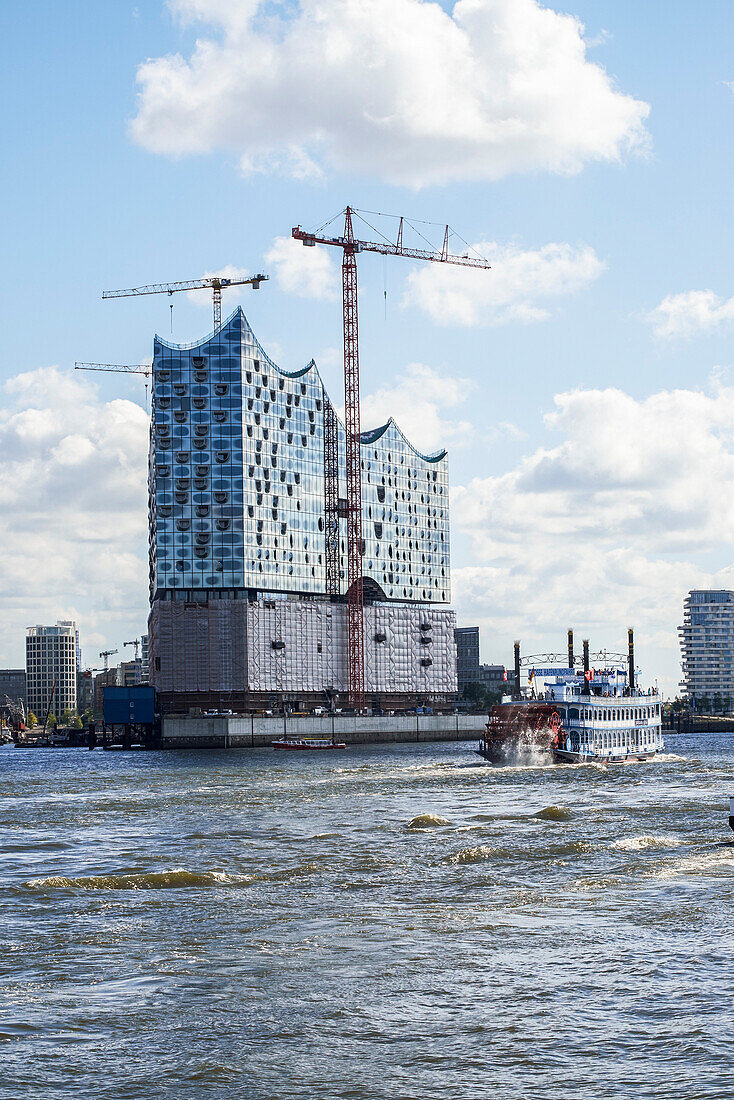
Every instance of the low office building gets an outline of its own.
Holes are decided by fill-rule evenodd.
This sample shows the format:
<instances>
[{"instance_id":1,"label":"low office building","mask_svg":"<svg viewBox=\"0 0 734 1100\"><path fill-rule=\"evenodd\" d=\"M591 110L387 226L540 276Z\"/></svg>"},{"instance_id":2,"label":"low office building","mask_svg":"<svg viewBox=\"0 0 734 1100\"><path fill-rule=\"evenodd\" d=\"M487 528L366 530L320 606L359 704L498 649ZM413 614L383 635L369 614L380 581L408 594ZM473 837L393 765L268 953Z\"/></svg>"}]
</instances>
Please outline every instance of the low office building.
<instances>
[{"instance_id":1,"label":"low office building","mask_svg":"<svg viewBox=\"0 0 734 1100\"><path fill-rule=\"evenodd\" d=\"M22 701L24 708L27 704L26 673L24 669L0 669L0 705L5 702L6 697L15 703Z\"/></svg>"},{"instance_id":2,"label":"low office building","mask_svg":"<svg viewBox=\"0 0 734 1100\"><path fill-rule=\"evenodd\" d=\"M486 688L501 694L507 692L507 673L504 665L498 665L483 664L479 666L479 682Z\"/></svg>"},{"instance_id":3,"label":"low office building","mask_svg":"<svg viewBox=\"0 0 734 1100\"><path fill-rule=\"evenodd\" d=\"M480 683L480 650L479 627L459 627L454 629L454 638L456 646L457 676L457 686L460 693L466 685Z\"/></svg>"},{"instance_id":4,"label":"low office building","mask_svg":"<svg viewBox=\"0 0 734 1100\"><path fill-rule=\"evenodd\" d=\"M134 660L121 663L119 667L119 685L123 687L131 687L143 683L142 662L140 658L135 658Z\"/></svg>"}]
</instances>

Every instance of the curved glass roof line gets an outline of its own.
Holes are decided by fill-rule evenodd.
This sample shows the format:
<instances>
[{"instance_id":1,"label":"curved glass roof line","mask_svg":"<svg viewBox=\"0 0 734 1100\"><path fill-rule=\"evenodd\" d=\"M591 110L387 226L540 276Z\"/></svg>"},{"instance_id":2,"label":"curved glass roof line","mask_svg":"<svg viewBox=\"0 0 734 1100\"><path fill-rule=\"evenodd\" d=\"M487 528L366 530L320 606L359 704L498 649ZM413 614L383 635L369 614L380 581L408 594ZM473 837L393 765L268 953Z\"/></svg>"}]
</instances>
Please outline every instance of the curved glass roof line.
<instances>
[{"instance_id":1,"label":"curved glass roof line","mask_svg":"<svg viewBox=\"0 0 734 1100\"><path fill-rule=\"evenodd\" d=\"M400 438L418 457L427 462L439 462L448 454L447 450L443 448L429 454L425 454L417 449L413 443L407 438L392 416L386 423L379 427L361 433L361 445L368 445L377 441L392 427Z\"/></svg>"},{"instance_id":2,"label":"curved glass roof line","mask_svg":"<svg viewBox=\"0 0 734 1100\"><path fill-rule=\"evenodd\" d=\"M173 351L187 351L201 347L210 342L225 330L236 318L241 318L243 325L247 327L258 350L258 358L280 376L293 380L301 378L312 371L332 405L333 403L326 390L315 360L312 358L306 366L295 371L287 371L278 366L269 356L260 343L249 324L241 306L237 306L221 325L206 336L194 342L183 344L176 344L166 340L157 334L154 339L161 345ZM440 462L448 453L446 449L440 449L429 454L424 454L407 438L392 416L383 425L361 433L360 440L362 446L367 446L377 441L392 427L400 438L415 455L424 461L433 463ZM342 431L346 430L342 417L336 416Z\"/></svg>"},{"instance_id":3,"label":"curved glass roof line","mask_svg":"<svg viewBox=\"0 0 734 1100\"><path fill-rule=\"evenodd\" d=\"M163 346L171 350L178 351L191 350L209 342L213 339L232 323L233 320L240 314L245 322L246 320L241 306L237 306L229 316L222 322L220 326L214 329L207 335L195 341L188 343L174 343L165 339L156 333L153 339L158 342Z\"/></svg>"}]
</instances>

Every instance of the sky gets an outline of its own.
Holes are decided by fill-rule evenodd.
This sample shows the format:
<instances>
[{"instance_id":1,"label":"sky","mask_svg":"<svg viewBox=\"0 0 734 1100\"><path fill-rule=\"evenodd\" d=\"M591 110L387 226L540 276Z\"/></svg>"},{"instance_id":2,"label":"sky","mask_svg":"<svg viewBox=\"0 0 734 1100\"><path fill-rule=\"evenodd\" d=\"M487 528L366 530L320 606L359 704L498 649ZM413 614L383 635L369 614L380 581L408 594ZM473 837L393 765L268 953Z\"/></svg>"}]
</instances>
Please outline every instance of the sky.
<instances>
[{"instance_id":1,"label":"sky","mask_svg":"<svg viewBox=\"0 0 734 1100\"><path fill-rule=\"evenodd\" d=\"M147 613L146 391L141 379L73 371L75 361L135 364L150 358L154 332L179 342L196 341L212 328L207 293L102 300L102 290L223 273L266 271L269 283L224 296L225 313L241 303L262 345L285 370L315 360L335 400L342 391L338 250L304 250L289 239L292 226L318 227L346 207L408 217L439 245L445 223L493 264L488 272L362 254L359 259L363 428L394 417L417 447L449 449L452 492L453 601L460 625L481 625L483 661L509 663L515 637L527 653L563 650L569 625L595 649L621 650L632 625L645 674L673 694L680 674L676 628L690 587L734 587L734 378L730 348L734 324L731 133L734 116L733 10L729 2L574 0L563 6L527 0L287 0L146 0L137 3L36 0L2 7L4 265L0 439L4 461L0 586L3 622L0 665L23 665L25 626L72 617L78 620L86 665L144 632ZM395 221L367 213L359 232L394 232Z\"/></svg>"}]
</instances>

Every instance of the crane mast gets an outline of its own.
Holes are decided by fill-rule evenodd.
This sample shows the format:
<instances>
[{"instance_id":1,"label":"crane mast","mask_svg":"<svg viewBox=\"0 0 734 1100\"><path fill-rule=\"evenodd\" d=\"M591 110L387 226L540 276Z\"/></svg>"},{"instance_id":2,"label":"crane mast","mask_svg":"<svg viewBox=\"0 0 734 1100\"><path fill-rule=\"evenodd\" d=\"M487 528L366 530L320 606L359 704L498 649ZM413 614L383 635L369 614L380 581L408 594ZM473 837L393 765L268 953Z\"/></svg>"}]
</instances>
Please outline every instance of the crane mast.
<instances>
[{"instance_id":1,"label":"crane mast","mask_svg":"<svg viewBox=\"0 0 734 1100\"><path fill-rule=\"evenodd\" d=\"M346 447L348 584L347 593L348 640L348 660L350 705L359 713L365 708L365 690L362 557L363 549L362 529L361 446L358 317L357 284L357 265L351 211L348 206L346 213L342 268Z\"/></svg>"},{"instance_id":2,"label":"crane mast","mask_svg":"<svg viewBox=\"0 0 734 1100\"><path fill-rule=\"evenodd\" d=\"M400 218L396 241L367 241L354 238L353 216L357 211L347 205L345 211L344 234L340 237L331 237L305 231L301 226L292 227L292 237L308 248L319 244L341 248L343 252L342 267L346 451L347 512L347 591L349 704L359 714L365 707L364 597L362 567L363 546L362 527L361 455L360 396L357 279L357 254L364 251L374 252L386 256L401 256L408 259L447 263L460 266L488 269L491 265L479 256L454 255L449 252L450 227L445 225L442 249L426 249L407 246L403 243L404 218ZM327 540L327 591L330 589Z\"/></svg>"}]
</instances>

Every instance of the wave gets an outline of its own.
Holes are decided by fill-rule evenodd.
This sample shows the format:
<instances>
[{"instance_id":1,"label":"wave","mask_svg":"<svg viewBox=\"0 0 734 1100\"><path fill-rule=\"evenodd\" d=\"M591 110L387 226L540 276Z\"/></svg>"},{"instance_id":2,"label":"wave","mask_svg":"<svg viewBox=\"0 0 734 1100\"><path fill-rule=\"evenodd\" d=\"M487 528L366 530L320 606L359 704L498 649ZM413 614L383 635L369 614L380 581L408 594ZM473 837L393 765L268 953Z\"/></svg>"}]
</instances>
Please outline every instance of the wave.
<instances>
[{"instance_id":1,"label":"wave","mask_svg":"<svg viewBox=\"0 0 734 1100\"><path fill-rule=\"evenodd\" d=\"M407 823L406 828L411 829L423 829L444 826L451 824L448 820L439 815L435 815L430 813L425 813L416 816Z\"/></svg>"},{"instance_id":2,"label":"wave","mask_svg":"<svg viewBox=\"0 0 734 1100\"><path fill-rule=\"evenodd\" d=\"M547 821L561 822L570 820L573 816L572 811L565 807L551 805L539 811L532 816L536 819Z\"/></svg>"},{"instance_id":3,"label":"wave","mask_svg":"<svg viewBox=\"0 0 734 1100\"><path fill-rule=\"evenodd\" d=\"M554 860L560 857L584 854L594 852L597 848L592 844L582 840L575 840L567 843L542 846L495 847L486 845L479 845L460 849L446 858L447 863L455 865L479 863L494 859L511 859L529 862L547 860Z\"/></svg>"},{"instance_id":4,"label":"wave","mask_svg":"<svg viewBox=\"0 0 734 1100\"><path fill-rule=\"evenodd\" d=\"M25 884L27 889L38 891L65 889L91 891L190 889L220 887L245 887L260 881L275 881L310 873L316 869L316 864L310 863L297 868L263 873L237 874L217 870L197 872L182 868L167 871L84 876L51 876L30 880Z\"/></svg>"},{"instance_id":5,"label":"wave","mask_svg":"<svg viewBox=\"0 0 734 1100\"><path fill-rule=\"evenodd\" d=\"M667 835L639 835L641 836L628 837L619 839L613 842L612 848L627 851L636 851L646 849L677 847L681 843L680 839L676 837Z\"/></svg>"}]
</instances>

